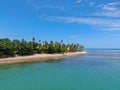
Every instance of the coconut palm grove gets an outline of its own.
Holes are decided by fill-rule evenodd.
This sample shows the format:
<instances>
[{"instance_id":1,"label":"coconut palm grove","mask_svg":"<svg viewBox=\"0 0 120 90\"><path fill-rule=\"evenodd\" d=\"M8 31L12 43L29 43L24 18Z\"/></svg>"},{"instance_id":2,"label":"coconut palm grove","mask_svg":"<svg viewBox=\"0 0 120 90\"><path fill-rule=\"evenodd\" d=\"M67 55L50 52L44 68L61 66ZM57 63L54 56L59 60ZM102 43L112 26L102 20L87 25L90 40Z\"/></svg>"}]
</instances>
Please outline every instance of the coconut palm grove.
<instances>
[{"instance_id":1,"label":"coconut palm grove","mask_svg":"<svg viewBox=\"0 0 120 90\"><path fill-rule=\"evenodd\" d=\"M49 41L51 42L44 41L38 40L40 41L36 42L35 37L34 39L33 37L31 41L27 41L23 39L21 40L16 40L18 39L13 40L7 39L9 38L3 38L5 39L0 39L0 58L10 57L14 57L16 55L22 56L27 55L39 54L44 53L50 54L59 53L71 52L82 51L84 47L84 46L81 45L77 43L78 44L71 43L73 44L65 44L62 39L60 42Z\"/></svg>"}]
</instances>

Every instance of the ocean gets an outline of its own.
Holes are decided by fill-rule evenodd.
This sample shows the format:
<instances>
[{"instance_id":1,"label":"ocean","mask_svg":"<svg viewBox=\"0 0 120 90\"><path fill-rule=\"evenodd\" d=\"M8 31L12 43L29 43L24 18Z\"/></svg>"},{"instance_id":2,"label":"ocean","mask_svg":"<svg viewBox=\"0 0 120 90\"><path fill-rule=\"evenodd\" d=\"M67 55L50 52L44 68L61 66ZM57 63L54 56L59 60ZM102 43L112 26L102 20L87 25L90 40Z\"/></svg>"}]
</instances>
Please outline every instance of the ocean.
<instances>
[{"instance_id":1,"label":"ocean","mask_svg":"<svg viewBox=\"0 0 120 90\"><path fill-rule=\"evenodd\" d=\"M120 90L120 50L118 49L88 49L85 51L88 51L88 54L70 57L68 57L61 59L55 60L51 60L39 62L32 63L18 64L10 65L0 66L0 90Z\"/></svg>"}]
</instances>

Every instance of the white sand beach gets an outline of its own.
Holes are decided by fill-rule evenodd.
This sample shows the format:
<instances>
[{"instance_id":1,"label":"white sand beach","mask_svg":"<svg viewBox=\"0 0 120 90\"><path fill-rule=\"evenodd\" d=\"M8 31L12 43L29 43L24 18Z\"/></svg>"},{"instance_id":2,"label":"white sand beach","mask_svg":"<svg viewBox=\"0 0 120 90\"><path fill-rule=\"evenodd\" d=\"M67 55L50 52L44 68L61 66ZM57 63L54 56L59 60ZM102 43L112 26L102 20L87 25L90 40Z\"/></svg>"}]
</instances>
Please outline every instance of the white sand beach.
<instances>
[{"instance_id":1,"label":"white sand beach","mask_svg":"<svg viewBox=\"0 0 120 90\"><path fill-rule=\"evenodd\" d=\"M0 61L0 65L7 64L20 63L30 62L43 61L51 59L57 59L66 57L70 56L74 56L88 53L85 51L81 51L83 52L74 52L70 53L58 54L38 54L27 56L20 56L5 58L1 58Z\"/></svg>"}]
</instances>

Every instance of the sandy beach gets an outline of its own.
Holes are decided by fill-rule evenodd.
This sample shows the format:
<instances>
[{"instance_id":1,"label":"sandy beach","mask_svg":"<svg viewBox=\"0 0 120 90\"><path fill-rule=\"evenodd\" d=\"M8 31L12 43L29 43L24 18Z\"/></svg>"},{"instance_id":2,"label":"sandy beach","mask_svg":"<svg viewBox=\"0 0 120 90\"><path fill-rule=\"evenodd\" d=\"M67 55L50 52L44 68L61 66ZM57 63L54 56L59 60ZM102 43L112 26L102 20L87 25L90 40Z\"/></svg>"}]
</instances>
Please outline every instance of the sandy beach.
<instances>
[{"instance_id":1,"label":"sandy beach","mask_svg":"<svg viewBox=\"0 0 120 90\"><path fill-rule=\"evenodd\" d=\"M74 56L82 54L86 54L88 52L83 51L81 52L75 52L71 53L57 54L38 54L27 56L19 56L7 58L1 58L0 61L0 65L8 64L21 63L30 62L43 61L51 59L57 59L66 57L70 56Z\"/></svg>"}]
</instances>

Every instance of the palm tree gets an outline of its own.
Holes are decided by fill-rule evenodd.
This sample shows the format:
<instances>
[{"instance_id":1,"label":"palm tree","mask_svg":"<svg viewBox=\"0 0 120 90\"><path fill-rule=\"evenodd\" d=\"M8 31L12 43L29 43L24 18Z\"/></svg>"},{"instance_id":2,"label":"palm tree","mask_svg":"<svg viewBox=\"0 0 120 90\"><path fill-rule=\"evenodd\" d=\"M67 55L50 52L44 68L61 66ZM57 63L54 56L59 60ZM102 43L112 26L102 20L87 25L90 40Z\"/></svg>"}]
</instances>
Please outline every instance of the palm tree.
<instances>
[{"instance_id":1,"label":"palm tree","mask_svg":"<svg viewBox=\"0 0 120 90\"><path fill-rule=\"evenodd\" d=\"M29 55L37 53L58 53L71 52L82 51L83 49L85 47L79 44L64 44L62 39L60 42L59 42L55 41L57 42L49 41L51 42L43 41L43 42L42 44L40 39L38 43L37 41L36 43L35 38L32 38L32 41L28 42L24 39L20 40L15 40L11 41L10 39L6 38L2 39L0 39L0 57L5 57L19 55Z\"/></svg>"}]
</instances>

